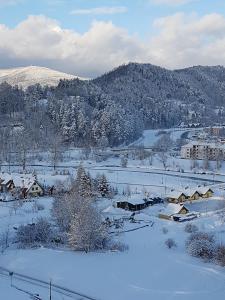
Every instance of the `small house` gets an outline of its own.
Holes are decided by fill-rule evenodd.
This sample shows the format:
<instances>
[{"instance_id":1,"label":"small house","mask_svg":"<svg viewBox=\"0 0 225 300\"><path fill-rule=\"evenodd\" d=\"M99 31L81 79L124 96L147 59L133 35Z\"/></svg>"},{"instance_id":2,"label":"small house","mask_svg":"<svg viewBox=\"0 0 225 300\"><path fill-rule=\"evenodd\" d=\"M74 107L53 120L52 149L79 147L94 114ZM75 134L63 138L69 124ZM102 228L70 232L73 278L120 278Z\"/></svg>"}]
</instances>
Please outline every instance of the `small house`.
<instances>
[{"instance_id":1,"label":"small house","mask_svg":"<svg viewBox=\"0 0 225 300\"><path fill-rule=\"evenodd\" d=\"M198 191L202 198L207 198L212 197L214 193L212 189L208 187L201 187L197 189L199 190Z\"/></svg>"},{"instance_id":2,"label":"small house","mask_svg":"<svg viewBox=\"0 0 225 300\"><path fill-rule=\"evenodd\" d=\"M11 174L3 173L1 174L0 175L0 186L1 192L6 193L11 193L13 197L18 197L23 198L41 196L44 194L44 190L40 184L37 181L34 176L30 175L22 175L13 173Z\"/></svg>"},{"instance_id":3,"label":"small house","mask_svg":"<svg viewBox=\"0 0 225 300\"><path fill-rule=\"evenodd\" d=\"M184 215L189 213L189 211L184 205L172 203L169 203L165 209L160 212L159 217L159 218L168 220L172 220L174 215Z\"/></svg>"},{"instance_id":4,"label":"small house","mask_svg":"<svg viewBox=\"0 0 225 300\"><path fill-rule=\"evenodd\" d=\"M201 194L196 190L187 189L186 191L185 189L185 195L187 196L187 200L198 200L201 196Z\"/></svg>"},{"instance_id":5,"label":"small house","mask_svg":"<svg viewBox=\"0 0 225 300\"><path fill-rule=\"evenodd\" d=\"M6 173L2 173L1 175L0 173L0 190L2 193L6 193L9 192L15 187L12 179L11 175Z\"/></svg>"},{"instance_id":6,"label":"small house","mask_svg":"<svg viewBox=\"0 0 225 300\"><path fill-rule=\"evenodd\" d=\"M182 192L177 191L173 191L169 193L166 197L167 201L171 203L182 203L186 200L187 196Z\"/></svg>"},{"instance_id":7,"label":"small house","mask_svg":"<svg viewBox=\"0 0 225 300\"><path fill-rule=\"evenodd\" d=\"M44 191L40 184L36 181L32 181L28 183L28 185L22 188L22 193L25 197L24 198L28 197L32 197L43 196L44 192Z\"/></svg>"}]
</instances>

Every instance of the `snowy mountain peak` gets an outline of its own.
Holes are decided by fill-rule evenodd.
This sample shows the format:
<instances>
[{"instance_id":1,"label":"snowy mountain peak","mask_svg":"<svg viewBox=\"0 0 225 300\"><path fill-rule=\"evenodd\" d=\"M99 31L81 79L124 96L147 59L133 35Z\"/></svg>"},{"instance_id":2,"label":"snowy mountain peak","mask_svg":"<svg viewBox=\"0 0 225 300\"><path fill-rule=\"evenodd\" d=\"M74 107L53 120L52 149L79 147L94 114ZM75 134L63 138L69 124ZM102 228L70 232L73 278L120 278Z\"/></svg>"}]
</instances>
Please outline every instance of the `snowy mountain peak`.
<instances>
[{"instance_id":1,"label":"snowy mountain peak","mask_svg":"<svg viewBox=\"0 0 225 300\"><path fill-rule=\"evenodd\" d=\"M71 79L78 78L82 80L83 80L83 78L53 70L48 68L35 66L27 66L29 67L24 67L5 69L0 69L0 83L5 82L6 82L12 85L17 85L26 88L31 85L39 83L43 86L46 85L52 86L56 86L59 82L60 79Z\"/></svg>"}]
</instances>

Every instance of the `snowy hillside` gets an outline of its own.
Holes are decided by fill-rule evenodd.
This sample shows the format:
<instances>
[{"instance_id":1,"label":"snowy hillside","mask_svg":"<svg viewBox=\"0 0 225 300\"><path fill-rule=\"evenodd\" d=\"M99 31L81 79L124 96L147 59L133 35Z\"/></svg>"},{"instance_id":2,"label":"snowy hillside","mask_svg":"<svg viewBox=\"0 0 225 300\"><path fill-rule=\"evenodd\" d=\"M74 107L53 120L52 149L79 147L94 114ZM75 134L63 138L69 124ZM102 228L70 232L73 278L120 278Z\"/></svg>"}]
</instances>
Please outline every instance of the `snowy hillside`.
<instances>
[{"instance_id":1,"label":"snowy hillside","mask_svg":"<svg viewBox=\"0 0 225 300\"><path fill-rule=\"evenodd\" d=\"M25 67L8 69L0 69L0 83L5 82L6 82L12 85L18 85L24 88L26 88L31 85L38 83L42 85L42 86L47 85L56 86L58 83L60 79L71 79L76 78L83 79L76 76L49 69L44 67L30 66L29 67Z\"/></svg>"}]
</instances>

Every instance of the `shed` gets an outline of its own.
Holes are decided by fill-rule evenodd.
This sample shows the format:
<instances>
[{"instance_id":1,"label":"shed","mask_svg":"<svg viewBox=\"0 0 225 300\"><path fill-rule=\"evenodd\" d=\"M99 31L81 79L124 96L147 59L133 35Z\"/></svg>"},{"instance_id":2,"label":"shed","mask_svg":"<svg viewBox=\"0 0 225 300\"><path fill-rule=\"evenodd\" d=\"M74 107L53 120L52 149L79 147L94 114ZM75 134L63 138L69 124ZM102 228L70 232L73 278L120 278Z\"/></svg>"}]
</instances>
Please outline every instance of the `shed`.
<instances>
[{"instance_id":1,"label":"shed","mask_svg":"<svg viewBox=\"0 0 225 300\"><path fill-rule=\"evenodd\" d=\"M146 201L142 199L143 200L137 199L132 199L132 198L128 200L130 201L121 201L116 203L118 209L119 208L120 208L131 211L139 211L144 209L152 205L152 201Z\"/></svg>"}]
</instances>

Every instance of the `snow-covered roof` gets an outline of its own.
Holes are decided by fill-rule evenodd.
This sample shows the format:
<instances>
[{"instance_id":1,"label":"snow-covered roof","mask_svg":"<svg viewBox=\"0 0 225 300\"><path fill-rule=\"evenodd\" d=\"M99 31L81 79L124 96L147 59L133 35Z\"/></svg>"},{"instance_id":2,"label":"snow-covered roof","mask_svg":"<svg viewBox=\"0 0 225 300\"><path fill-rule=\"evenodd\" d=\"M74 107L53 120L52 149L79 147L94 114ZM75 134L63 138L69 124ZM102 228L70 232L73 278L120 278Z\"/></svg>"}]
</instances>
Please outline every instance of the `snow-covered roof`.
<instances>
[{"instance_id":1,"label":"snow-covered roof","mask_svg":"<svg viewBox=\"0 0 225 300\"><path fill-rule=\"evenodd\" d=\"M183 205L171 203L169 203L165 209L160 213L168 215L171 216L169 215L179 214L179 213L185 206Z\"/></svg>"},{"instance_id":2,"label":"snow-covered roof","mask_svg":"<svg viewBox=\"0 0 225 300\"><path fill-rule=\"evenodd\" d=\"M205 186L201 187L200 187L196 190L201 194L206 194L209 190L213 190L209 187Z\"/></svg>"},{"instance_id":3,"label":"snow-covered roof","mask_svg":"<svg viewBox=\"0 0 225 300\"><path fill-rule=\"evenodd\" d=\"M29 190L34 183L35 182L35 178L33 175L29 174L20 174L14 173L10 174L6 173L0 173L0 177L3 181L3 183L7 183L8 181L13 180L15 187L24 188L28 190Z\"/></svg>"},{"instance_id":4,"label":"snow-covered roof","mask_svg":"<svg viewBox=\"0 0 225 300\"><path fill-rule=\"evenodd\" d=\"M184 192L176 191L173 191L169 192L166 196L167 198L178 199L183 193L184 195Z\"/></svg>"},{"instance_id":5,"label":"snow-covered roof","mask_svg":"<svg viewBox=\"0 0 225 300\"><path fill-rule=\"evenodd\" d=\"M10 174L6 173L0 173L0 177L2 184L5 184L9 182L12 178L12 176Z\"/></svg>"},{"instance_id":6,"label":"snow-covered roof","mask_svg":"<svg viewBox=\"0 0 225 300\"><path fill-rule=\"evenodd\" d=\"M198 190L194 189L185 189L184 192L185 195L189 197L193 196L197 191L199 194L199 190L197 189Z\"/></svg>"},{"instance_id":7,"label":"snow-covered roof","mask_svg":"<svg viewBox=\"0 0 225 300\"><path fill-rule=\"evenodd\" d=\"M130 198L127 200L125 200L129 203L135 205L142 204L146 202L144 200L139 198L140 199L136 198Z\"/></svg>"}]
</instances>

